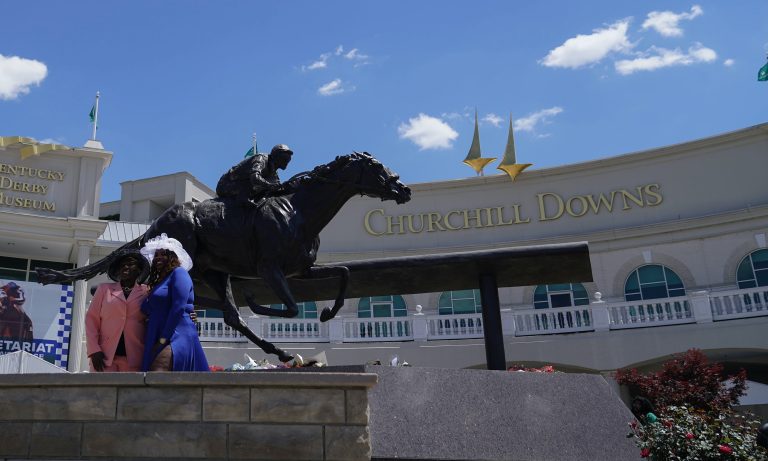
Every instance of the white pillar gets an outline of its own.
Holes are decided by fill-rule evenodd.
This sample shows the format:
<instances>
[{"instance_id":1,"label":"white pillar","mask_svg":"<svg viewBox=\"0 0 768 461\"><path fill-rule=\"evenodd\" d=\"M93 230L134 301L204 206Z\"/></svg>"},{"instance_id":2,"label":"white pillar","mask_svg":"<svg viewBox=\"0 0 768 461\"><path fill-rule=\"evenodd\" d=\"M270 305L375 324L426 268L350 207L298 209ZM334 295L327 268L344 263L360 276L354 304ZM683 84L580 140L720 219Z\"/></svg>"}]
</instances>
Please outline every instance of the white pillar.
<instances>
[{"instance_id":1,"label":"white pillar","mask_svg":"<svg viewBox=\"0 0 768 461\"><path fill-rule=\"evenodd\" d=\"M690 293L689 297L691 301L691 307L693 316L697 323L709 323L713 322L713 318L708 291L703 290Z\"/></svg>"},{"instance_id":2,"label":"white pillar","mask_svg":"<svg viewBox=\"0 0 768 461\"><path fill-rule=\"evenodd\" d=\"M428 324L426 316L423 314L421 305L417 305L415 310L416 312L410 316L412 321L413 339L420 342L427 341L428 337Z\"/></svg>"},{"instance_id":3,"label":"white pillar","mask_svg":"<svg viewBox=\"0 0 768 461\"><path fill-rule=\"evenodd\" d=\"M344 339L344 331L343 318L336 317L328 321L329 331L329 342L337 344L343 343Z\"/></svg>"},{"instance_id":4,"label":"white pillar","mask_svg":"<svg viewBox=\"0 0 768 461\"><path fill-rule=\"evenodd\" d=\"M502 331L503 335L508 336L515 336L515 321L513 311L509 308L505 309L501 309L501 315Z\"/></svg>"},{"instance_id":5,"label":"white pillar","mask_svg":"<svg viewBox=\"0 0 768 461\"><path fill-rule=\"evenodd\" d=\"M591 304L592 319L593 325L595 331L608 331L610 328L610 315L608 311L608 307L602 299L602 296L600 292L596 292L594 296L594 300Z\"/></svg>"},{"instance_id":6,"label":"white pillar","mask_svg":"<svg viewBox=\"0 0 768 461\"><path fill-rule=\"evenodd\" d=\"M82 360L85 353L84 340L84 325L86 309L87 289L87 281L83 280L79 280L74 283L74 293L72 319L72 326L69 349L68 360L68 370L72 372L78 372L87 369L87 360ZM89 264L92 243L89 241L77 241L77 267L82 267Z\"/></svg>"},{"instance_id":7,"label":"white pillar","mask_svg":"<svg viewBox=\"0 0 768 461\"><path fill-rule=\"evenodd\" d=\"M246 322L249 329L259 337L264 338L267 336L263 330L263 318L260 316L254 314L246 318Z\"/></svg>"}]
</instances>

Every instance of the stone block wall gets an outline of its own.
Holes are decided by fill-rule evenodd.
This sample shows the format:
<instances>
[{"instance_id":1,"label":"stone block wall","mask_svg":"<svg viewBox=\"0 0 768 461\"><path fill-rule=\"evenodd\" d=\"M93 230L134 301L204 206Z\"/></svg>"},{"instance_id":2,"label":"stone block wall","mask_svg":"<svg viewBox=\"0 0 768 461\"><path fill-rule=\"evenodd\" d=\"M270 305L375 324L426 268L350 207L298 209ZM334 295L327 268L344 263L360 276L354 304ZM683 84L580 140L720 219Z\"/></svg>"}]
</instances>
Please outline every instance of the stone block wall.
<instances>
[{"instance_id":1,"label":"stone block wall","mask_svg":"<svg viewBox=\"0 0 768 461\"><path fill-rule=\"evenodd\" d=\"M148 459L265 460L365 460L371 457L368 392L378 379L374 373L306 373L285 371L279 372L204 373L111 373L64 375L0 375L0 459Z\"/></svg>"}]
</instances>

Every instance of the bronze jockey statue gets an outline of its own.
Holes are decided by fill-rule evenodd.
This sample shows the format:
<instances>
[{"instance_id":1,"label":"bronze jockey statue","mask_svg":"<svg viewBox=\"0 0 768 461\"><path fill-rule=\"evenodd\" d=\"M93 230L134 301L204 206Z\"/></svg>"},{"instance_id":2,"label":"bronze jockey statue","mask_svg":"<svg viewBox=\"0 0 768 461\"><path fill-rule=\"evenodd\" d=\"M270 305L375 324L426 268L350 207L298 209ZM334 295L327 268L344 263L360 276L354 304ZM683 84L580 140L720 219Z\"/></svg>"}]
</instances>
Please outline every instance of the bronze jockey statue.
<instances>
[{"instance_id":1,"label":"bronze jockey statue","mask_svg":"<svg viewBox=\"0 0 768 461\"><path fill-rule=\"evenodd\" d=\"M289 183L281 183L278 174L277 170L286 168L294 152L285 144L278 144L272 148L270 154L256 154L243 160L228 170L220 179L216 187L217 197L236 197L240 203L256 206L265 198L269 196L279 196L291 192L293 188Z\"/></svg>"}]
</instances>

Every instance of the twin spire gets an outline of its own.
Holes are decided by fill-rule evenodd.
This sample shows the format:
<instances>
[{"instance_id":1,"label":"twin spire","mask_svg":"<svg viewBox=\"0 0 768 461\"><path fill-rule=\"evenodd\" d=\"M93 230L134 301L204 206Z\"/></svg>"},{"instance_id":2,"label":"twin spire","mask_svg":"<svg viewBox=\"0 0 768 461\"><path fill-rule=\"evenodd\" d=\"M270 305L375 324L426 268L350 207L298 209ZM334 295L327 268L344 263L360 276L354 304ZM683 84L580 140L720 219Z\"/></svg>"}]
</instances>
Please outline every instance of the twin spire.
<instances>
[{"instance_id":1,"label":"twin spire","mask_svg":"<svg viewBox=\"0 0 768 461\"><path fill-rule=\"evenodd\" d=\"M512 118L510 114L510 120L507 144L504 152L504 156L497 168L497 169L505 172L513 182L517 175L532 164L528 163L520 164L516 163L516 156L514 142ZM463 162L473 168L479 176L483 174L483 169L487 164L496 160L496 157L482 157L479 138L479 133L477 111L475 113L475 122L473 140L467 156Z\"/></svg>"}]
</instances>

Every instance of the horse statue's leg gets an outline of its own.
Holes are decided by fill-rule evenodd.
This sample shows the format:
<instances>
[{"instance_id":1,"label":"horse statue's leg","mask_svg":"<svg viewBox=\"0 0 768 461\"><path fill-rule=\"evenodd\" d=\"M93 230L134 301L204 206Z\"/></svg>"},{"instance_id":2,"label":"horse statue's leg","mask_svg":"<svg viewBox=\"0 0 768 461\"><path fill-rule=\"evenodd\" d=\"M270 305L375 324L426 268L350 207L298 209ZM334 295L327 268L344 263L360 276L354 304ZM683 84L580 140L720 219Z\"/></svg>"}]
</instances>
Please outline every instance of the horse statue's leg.
<instances>
[{"instance_id":1,"label":"horse statue's leg","mask_svg":"<svg viewBox=\"0 0 768 461\"><path fill-rule=\"evenodd\" d=\"M281 362L287 362L293 359L293 356L266 340L252 332L240 315L235 305L232 293L229 274L210 270L205 272L202 276L208 285L214 290L221 300L220 306L210 305L210 299L200 299L211 307L218 308L223 311L224 321L227 325L233 328L242 334L268 354L276 354Z\"/></svg>"},{"instance_id":2,"label":"horse statue's leg","mask_svg":"<svg viewBox=\"0 0 768 461\"><path fill-rule=\"evenodd\" d=\"M281 301L285 305L286 309L277 309L258 304L252 295L246 295L246 300L252 312L259 315L264 315L281 317L286 318L292 318L299 314L298 306L291 292L286 278L279 266L274 264L259 263L259 275Z\"/></svg>"},{"instance_id":3,"label":"horse statue's leg","mask_svg":"<svg viewBox=\"0 0 768 461\"><path fill-rule=\"evenodd\" d=\"M325 322L335 317L343 305L345 297L349 276L349 271L347 267L343 266L311 266L308 271L308 278L340 278L339 292L332 308L326 307L321 311L320 318L320 322Z\"/></svg>"}]
</instances>

